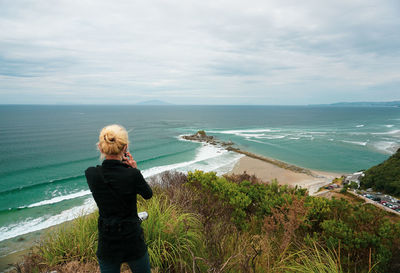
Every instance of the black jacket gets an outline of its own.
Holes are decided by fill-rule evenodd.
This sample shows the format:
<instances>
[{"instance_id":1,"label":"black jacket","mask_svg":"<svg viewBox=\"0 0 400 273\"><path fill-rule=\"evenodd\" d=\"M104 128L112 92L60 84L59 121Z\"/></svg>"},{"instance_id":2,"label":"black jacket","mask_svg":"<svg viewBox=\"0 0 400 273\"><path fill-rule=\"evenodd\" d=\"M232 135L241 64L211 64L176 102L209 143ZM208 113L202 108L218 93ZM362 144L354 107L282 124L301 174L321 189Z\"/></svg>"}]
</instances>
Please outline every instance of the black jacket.
<instances>
[{"instance_id":1,"label":"black jacket","mask_svg":"<svg viewBox=\"0 0 400 273\"><path fill-rule=\"evenodd\" d=\"M87 182L99 209L99 218L98 222L99 234L99 241L97 253L98 258L114 262L124 262L134 260L143 256L147 250L143 236L143 232L140 226L140 221L137 215L136 195L140 194L143 198L148 199L152 197L152 191L150 187L147 183L138 169L132 168L118 160L104 160L102 166L90 167L85 171ZM100 177L102 172L104 180ZM101 167L101 172L97 169Z\"/></svg>"}]
</instances>

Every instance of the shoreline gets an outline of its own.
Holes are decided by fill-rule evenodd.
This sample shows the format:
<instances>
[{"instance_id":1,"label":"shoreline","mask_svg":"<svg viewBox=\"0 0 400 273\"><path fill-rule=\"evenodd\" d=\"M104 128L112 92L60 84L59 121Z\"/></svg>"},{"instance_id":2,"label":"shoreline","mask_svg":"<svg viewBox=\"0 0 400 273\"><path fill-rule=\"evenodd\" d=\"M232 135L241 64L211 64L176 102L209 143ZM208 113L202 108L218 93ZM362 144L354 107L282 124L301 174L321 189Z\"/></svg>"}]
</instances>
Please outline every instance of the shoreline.
<instances>
[{"instance_id":1,"label":"shoreline","mask_svg":"<svg viewBox=\"0 0 400 273\"><path fill-rule=\"evenodd\" d=\"M30 252L32 247L36 244L43 234L47 233L51 229L59 225L56 225L51 227L25 234L4 240L0 242L0 248L2 251L6 250L10 250L10 252L1 256L0 257L0 272L6 272L14 267L12 265L22 260L22 258Z\"/></svg>"},{"instance_id":2,"label":"shoreline","mask_svg":"<svg viewBox=\"0 0 400 273\"><path fill-rule=\"evenodd\" d=\"M14 268L14 264L21 262L24 256L28 255L32 250L33 247L38 244L43 236L52 232L67 225L72 222L76 218L48 227L38 230L34 231L1 241L0 244L0 251L9 250L11 251L6 254L0 255L0 273L9 271Z\"/></svg>"},{"instance_id":3,"label":"shoreline","mask_svg":"<svg viewBox=\"0 0 400 273\"><path fill-rule=\"evenodd\" d=\"M27 255L32 251L33 247L39 243L42 237L52 232L57 230L58 228L62 228L66 226L76 219L75 217L74 219L63 222L40 230L34 231L1 241L0 244L0 248L9 248L14 247L14 250L7 254L0 256L0 273L9 271L15 267L13 265L22 261L23 257Z\"/></svg>"}]
</instances>

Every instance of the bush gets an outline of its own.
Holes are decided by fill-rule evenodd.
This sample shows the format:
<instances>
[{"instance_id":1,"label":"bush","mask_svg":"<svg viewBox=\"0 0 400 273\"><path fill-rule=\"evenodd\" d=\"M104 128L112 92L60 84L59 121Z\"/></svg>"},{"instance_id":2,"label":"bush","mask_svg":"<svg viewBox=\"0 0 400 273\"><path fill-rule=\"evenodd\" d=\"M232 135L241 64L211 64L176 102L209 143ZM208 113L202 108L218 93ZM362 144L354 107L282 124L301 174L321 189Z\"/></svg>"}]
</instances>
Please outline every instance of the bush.
<instances>
[{"instance_id":1,"label":"bush","mask_svg":"<svg viewBox=\"0 0 400 273\"><path fill-rule=\"evenodd\" d=\"M315 240L319 241L321 245L326 246L329 250L340 249L343 257L341 260L342 266L346 272L351 269L356 268L360 271L364 270L368 270L369 258L375 266L372 272L386 272L393 253L400 244L400 222L392 223L386 216L385 212L369 204L361 204L355 205L350 203L344 199L338 199L332 198L331 200L311 197L305 204L311 208L308 213L306 223L310 225L305 227L305 234L312 235Z\"/></svg>"},{"instance_id":2,"label":"bush","mask_svg":"<svg viewBox=\"0 0 400 273\"><path fill-rule=\"evenodd\" d=\"M213 172L205 173L201 171L189 172L187 177L188 181L187 183L198 190L203 191L208 191L213 195L229 205L233 211L232 216L232 221L239 229L246 230L249 228L248 224L251 216L255 216L261 222L265 215L271 215L271 209L285 205L287 203L291 203L294 197L303 198L306 194L306 190L285 186L279 186L276 180L269 184L258 184L245 180L241 181L239 180L234 182L229 180L229 176L225 177L219 177Z\"/></svg>"}]
</instances>

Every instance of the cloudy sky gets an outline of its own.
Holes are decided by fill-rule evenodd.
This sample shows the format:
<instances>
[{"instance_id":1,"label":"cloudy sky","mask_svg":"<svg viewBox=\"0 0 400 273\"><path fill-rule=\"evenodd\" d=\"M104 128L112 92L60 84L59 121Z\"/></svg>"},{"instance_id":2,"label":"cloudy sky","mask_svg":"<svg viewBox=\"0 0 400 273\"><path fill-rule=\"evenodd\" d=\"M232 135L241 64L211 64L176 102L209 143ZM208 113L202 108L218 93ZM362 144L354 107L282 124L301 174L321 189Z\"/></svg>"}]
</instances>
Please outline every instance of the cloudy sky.
<instances>
[{"instance_id":1,"label":"cloudy sky","mask_svg":"<svg viewBox=\"0 0 400 273\"><path fill-rule=\"evenodd\" d=\"M345 101L381 101L400 100L400 0L325 0L306 1L260 0L225 1L213 0L142 0L64 0L0 0L0 104L9 103L58 104L62 103L97 104L128 104L157 99L178 104L309 104Z\"/></svg>"}]
</instances>

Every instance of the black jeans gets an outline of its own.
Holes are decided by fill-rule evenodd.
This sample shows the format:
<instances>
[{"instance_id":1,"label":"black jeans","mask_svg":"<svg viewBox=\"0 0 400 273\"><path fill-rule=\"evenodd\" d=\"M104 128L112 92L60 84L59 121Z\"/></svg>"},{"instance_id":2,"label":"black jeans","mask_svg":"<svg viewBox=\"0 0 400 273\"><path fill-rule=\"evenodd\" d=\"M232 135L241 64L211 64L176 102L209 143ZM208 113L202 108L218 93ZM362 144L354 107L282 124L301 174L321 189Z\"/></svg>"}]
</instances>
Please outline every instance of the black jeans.
<instances>
[{"instance_id":1,"label":"black jeans","mask_svg":"<svg viewBox=\"0 0 400 273\"><path fill-rule=\"evenodd\" d=\"M142 257L136 260L130 261L127 262L130 268L133 273L151 273L150 266L149 256L147 250L145 254L143 257ZM98 259L99 264L101 273L120 273L120 271L121 263L115 263L102 260Z\"/></svg>"}]
</instances>

